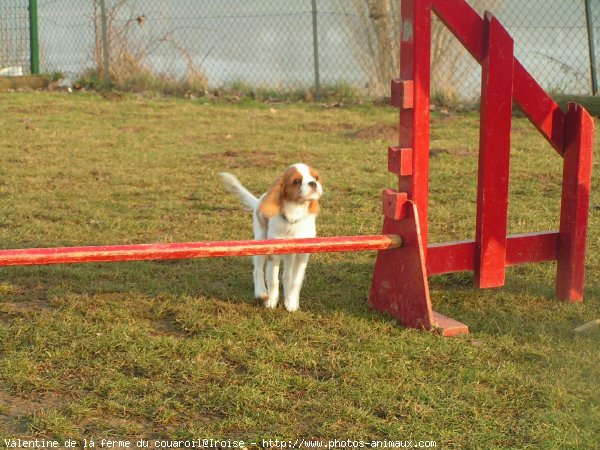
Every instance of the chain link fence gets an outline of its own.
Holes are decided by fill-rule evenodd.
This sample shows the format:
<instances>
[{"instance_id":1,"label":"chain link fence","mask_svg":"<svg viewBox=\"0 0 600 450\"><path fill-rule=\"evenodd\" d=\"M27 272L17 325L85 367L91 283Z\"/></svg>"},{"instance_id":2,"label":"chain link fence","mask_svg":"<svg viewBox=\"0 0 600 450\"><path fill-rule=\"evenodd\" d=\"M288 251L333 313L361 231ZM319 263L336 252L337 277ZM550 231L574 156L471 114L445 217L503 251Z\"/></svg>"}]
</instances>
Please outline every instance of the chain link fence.
<instances>
[{"instance_id":1,"label":"chain link fence","mask_svg":"<svg viewBox=\"0 0 600 450\"><path fill-rule=\"evenodd\" d=\"M0 3L0 76L19 76L30 73L31 64L30 45L30 19L27 3L20 0L2 0Z\"/></svg>"},{"instance_id":2,"label":"chain link fence","mask_svg":"<svg viewBox=\"0 0 600 450\"><path fill-rule=\"evenodd\" d=\"M38 0L40 65L42 72L59 72L74 79L82 75L99 77L108 69L112 81L126 88L145 83L172 81L203 89L240 85L280 90L313 89L316 83L324 87L350 87L372 96L389 95L389 80L398 74L399 0L145 0ZM589 17L596 39L588 39L585 0L539 0L535 2L516 0L468 0L481 15L485 9L492 11L515 38L515 55L543 86L552 93L591 94L590 48L600 48L600 0L587 0L591 6ZM480 67L435 17L432 26L432 95L447 102L476 99L480 88ZM0 5L0 74L15 75L29 72L29 0L1 0Z\"/></svg>"}]
</instances>

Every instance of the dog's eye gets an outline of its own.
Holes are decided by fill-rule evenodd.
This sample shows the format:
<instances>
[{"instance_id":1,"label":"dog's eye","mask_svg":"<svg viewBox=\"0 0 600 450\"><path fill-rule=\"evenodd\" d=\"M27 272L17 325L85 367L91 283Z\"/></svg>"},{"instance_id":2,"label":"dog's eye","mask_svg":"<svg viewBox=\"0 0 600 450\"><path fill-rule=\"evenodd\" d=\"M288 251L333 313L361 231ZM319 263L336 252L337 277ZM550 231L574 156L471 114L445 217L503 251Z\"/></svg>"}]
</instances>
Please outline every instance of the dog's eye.
<instances>
[{"instance_id":1,"label":"dog's eye","mask_svg":"<svg viewBox=\"0 0 600 450\"><path fill-rule=\"evenodd\" d=\"M296 185L300 184L301 183L301 179L297 178L293 180L293 184Z\"/></svg>"}]
</instances>

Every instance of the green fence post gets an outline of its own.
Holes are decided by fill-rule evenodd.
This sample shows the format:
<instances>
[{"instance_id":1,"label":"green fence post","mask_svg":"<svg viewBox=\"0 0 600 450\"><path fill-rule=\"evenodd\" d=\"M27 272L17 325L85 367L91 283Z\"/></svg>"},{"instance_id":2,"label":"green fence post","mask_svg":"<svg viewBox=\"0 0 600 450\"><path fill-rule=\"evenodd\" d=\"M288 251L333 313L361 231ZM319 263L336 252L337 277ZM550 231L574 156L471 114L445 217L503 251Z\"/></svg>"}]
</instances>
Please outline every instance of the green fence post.
<instances>
[{"instance_id":1,"label":"green fence post","mask_svg":"<svg viewBox=\"0 0 600 450\"><path fill-rule=\"evenodd\" d=\"M588 40L589 61L592 90L592 95L598 95L598 85L596 63L595 53L594 36L592 13L591 9L590 0L585 0L585 10L587 30Z\"/></svg>"},{"instance_id":2,"label":"green fence post","mask_svg":"<svg viewBox=\"0 0 600 450\"><path fill-rule=\"evenodd\" d=\"M29 0L30 44L30 68L31 74L36 75L40 73L39 62L39 47L38 24L38 13L37 0Z\"/></svg>"}]
</instances>

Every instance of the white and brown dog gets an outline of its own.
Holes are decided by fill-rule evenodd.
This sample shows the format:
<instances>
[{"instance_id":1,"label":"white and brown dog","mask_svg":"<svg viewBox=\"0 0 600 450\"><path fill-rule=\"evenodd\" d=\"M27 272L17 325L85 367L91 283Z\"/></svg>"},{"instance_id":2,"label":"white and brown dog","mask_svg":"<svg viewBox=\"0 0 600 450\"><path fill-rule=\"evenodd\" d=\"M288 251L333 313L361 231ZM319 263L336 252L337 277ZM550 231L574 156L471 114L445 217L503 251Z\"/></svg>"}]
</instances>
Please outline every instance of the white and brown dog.
<instances>
[{"instance_id":1,"label":"white and brown dog","mask_svg":"<svg viewBox=\"0 0 600 450\"><path fill-rule=\"evenodd\" d=\"M323 192L318 172L306 164L298 163L287 168L275 181L270 189L258 199L251 193L230 173L221 173L220 175L225 186L229 191L237 195L243 204L253 211L254 239L311 238L316 237L316 217L319 212L319 200ZM279 268L282 255L253 256L254 268L253 275L255 297L263 300L266 308L276 308L279 298ZM308 253L283 255L284 264L283 277L284 303L287 311L296 311L299 307L299 298L309 257ZM265 284L265 262L266 264L266 287Z\"/></svg>"}]
</instances>

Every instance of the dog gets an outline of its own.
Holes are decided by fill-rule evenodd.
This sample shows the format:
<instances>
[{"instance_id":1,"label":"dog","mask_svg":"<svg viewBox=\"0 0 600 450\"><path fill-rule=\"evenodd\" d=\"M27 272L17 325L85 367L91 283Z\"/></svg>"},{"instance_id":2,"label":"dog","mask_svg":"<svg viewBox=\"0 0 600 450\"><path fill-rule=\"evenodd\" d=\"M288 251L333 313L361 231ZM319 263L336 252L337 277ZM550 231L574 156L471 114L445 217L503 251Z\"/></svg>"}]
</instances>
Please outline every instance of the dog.
<instances>
[{"instance_id":1,"label":"dog","mask_svg":"<svg viewBox=\"0 0 600 450\"><path fill-rule=\"evenodd\" d=\"M219 173L226 189L236 195L246 207L253 211L253 221L254 239L312 238L316 237L316 218L320 211L319 200L324 192L318 172L310 166L302 163L298 163L290 166L276 179L268 191L258 198L248 191L235 176L229 173ZM279 268L282 258L284 262L283 279L284 307L291 312L298 310L300 293L304 279L309 254L290 254L288 255L263 255L253 256L253 266L254 294L255 298L262 300L267 308L276 308L279 301ZM265 283L265 264L266 266L266 286Z\"/></svg>"}]
</instances>

